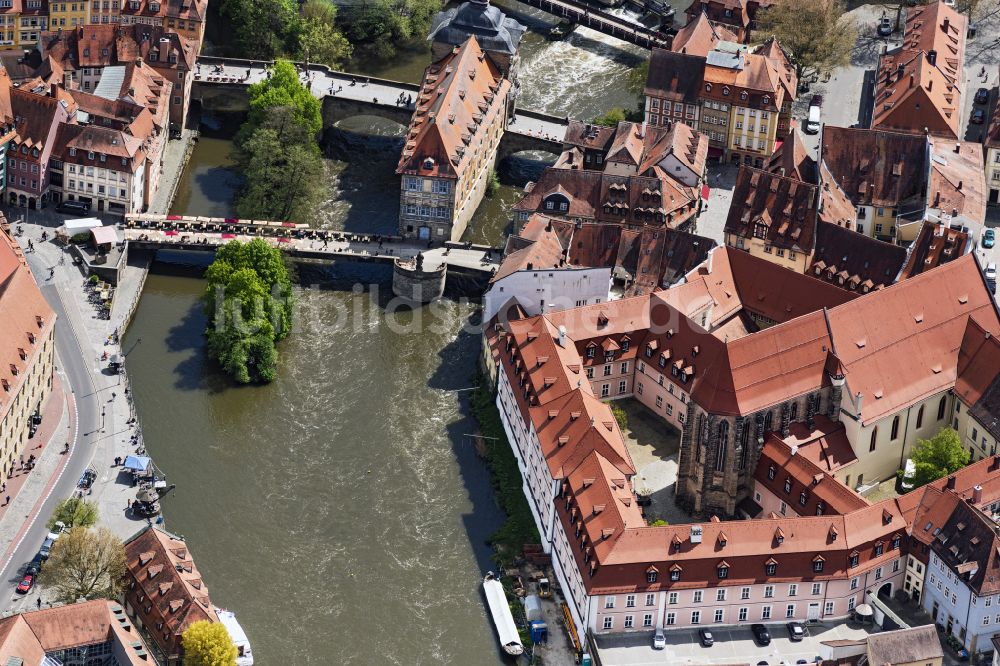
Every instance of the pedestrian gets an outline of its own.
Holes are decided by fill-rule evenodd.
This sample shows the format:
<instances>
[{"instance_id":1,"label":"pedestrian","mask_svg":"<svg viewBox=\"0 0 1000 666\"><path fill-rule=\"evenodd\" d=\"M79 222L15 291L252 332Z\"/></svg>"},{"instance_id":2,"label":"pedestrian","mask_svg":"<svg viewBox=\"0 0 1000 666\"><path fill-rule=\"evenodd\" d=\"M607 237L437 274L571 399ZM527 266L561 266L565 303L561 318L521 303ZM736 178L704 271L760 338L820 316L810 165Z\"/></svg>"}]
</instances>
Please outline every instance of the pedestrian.
<instances>
[{"instance_id":1,"label":"pedestrian","mask_svg":"<svg viewBox=\"0 0 1000 666\"><path fill-rule=\"evenodd\" d=\"M130 510L132 505L132 501L129 497L129 499L127 499L127 510Z\"/></svg>"},{"instance_id":2,"label":"pedestrian","mask_svg":"<svg viewBox=\"0 0 1000 666\"><path fill-rule=\"evenodd\" d=\"M9 505L11 500L11 499L10 495L6 495L5 504L5 506Z\"/></svg>"},{"instance_id":3,"label":"pedestrian","mask_svg":"<svg viewBox=\"0 0 1000 666\"><path fill-rule=\"evenodd\" d=\"M37 598L36 605L37 609L39 609L40 610L42 603L40 596Z\"/></svg>"}]
</instances>

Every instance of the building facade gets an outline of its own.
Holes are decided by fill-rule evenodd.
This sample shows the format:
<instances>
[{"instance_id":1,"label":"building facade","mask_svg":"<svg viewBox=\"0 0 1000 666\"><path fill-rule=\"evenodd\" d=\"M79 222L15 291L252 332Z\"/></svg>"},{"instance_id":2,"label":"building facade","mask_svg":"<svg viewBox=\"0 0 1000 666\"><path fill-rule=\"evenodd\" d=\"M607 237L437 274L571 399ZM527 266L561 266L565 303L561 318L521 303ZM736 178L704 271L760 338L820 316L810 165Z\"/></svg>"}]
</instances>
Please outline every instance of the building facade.
<instances>
[{"instance_id":1,"label":"building facade","mask_svg":"<svg viewBox=\"0 0 1000 666\"><path fill-rule=\"evenodd\" d=\"M55 314L48 305L38 288L19 246L11 235L8 223L4 219L0 223L0 284L5 285L0 291L0 343L3 349L3 367L0 371L0 459L0 482L6 482L29 449L30 440L41 421L43 409L52 389L54 362L54 328Z\"/></svg>"}]
</instances>

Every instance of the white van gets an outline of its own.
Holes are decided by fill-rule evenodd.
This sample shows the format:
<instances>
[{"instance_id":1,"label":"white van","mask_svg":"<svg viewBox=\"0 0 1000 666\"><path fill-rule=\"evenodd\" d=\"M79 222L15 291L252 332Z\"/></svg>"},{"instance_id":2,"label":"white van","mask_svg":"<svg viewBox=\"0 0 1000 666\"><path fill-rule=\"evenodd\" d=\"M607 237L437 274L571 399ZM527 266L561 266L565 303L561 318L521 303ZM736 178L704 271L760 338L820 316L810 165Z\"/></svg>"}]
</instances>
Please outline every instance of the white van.
<instances>
[{"instance_id":1,"label":"white van","mask_svg":"<svg viewBox=\"0 0 1000 666\"><path fill-rule=\"evenodd\" d=\"M902 490L906 491L913 490L916 472L915 464L913 460L908 458L906 461L904 470L901 481L901 486Z\"/></svg>"},{"instance_id":2,"label":"white van","mask_svg":"<svg viewBox=\"0 0 1000 666\"><path fill-rule=\"evenodd\" d=\"M819 132L820 126L821 107L817 105L813 105L809 107L808 118L804 128L806 133L811 134L815 134Z\"/></svg>"}]
</instances>

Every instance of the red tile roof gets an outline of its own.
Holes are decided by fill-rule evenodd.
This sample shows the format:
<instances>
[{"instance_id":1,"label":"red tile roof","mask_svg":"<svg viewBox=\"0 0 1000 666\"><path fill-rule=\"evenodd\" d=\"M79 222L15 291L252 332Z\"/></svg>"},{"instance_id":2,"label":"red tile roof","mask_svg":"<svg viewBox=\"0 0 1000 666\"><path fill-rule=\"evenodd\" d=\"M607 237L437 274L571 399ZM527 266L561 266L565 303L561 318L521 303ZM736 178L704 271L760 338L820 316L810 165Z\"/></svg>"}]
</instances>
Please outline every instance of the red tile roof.
<instances>
[{"instance_id":1,"label":"red tile roof","mask_svg":"<svg viewBox=\"0 0 1000 666\"><path fill-rule=\"evenodd\" d=\"M811 253L814 247L817 219L817 187L803 182L792 175L786 176L744 166L740 167L732 197L732 201L724 229L725 233L745 239L760 238L772 246L806 254Z\"/></svg>"},{"instance_id":2,"label":"red tile roof","mask_svg":"<svg viewBox=\"0 0 1000 666\"><path fill-rule=\"evenodd\" d=\"M738 36L727 28L721 25L713 25L705 13L699 13L696 18L677 31L671 43L671 50L675 52L701 56L707 56L710 51L714 50L719 41L739 42Z\"/></svg>"},{"instance_id":3,"label":"red tile roof","mask_svg":"<svg viewBox=\"0 0 1000 666\"><path fill-rule=\"evenodd\" d=\"M829 283L854 292L866 293L895 282L907 258L907 250L903 247L881 241L837 225L819 221L813 258L808 270L810 274Z\"/></svg>"},{"instance_id":4,"label":"red tile roof","mask_svg":"<svg viewBox=\"0 0 1000 666\"><path fill-rule=\"evenodd\" d=\"M481 142L489 140L483 127L490 127L495 115L506 113L504 104L511 84L480 47L475 37L471 37L438 62L433 63L425 70L421 89L416 100L416 106L407 133L397 173L448 178L457 178L476 151L466 148L473 142Z\"/></svg>"},{"instance_id":5,"label":"red tile roof","mask_svg":"<svg viewBox=\"0 0 1000 666\"><path fill-rule=\"evenodd\" d=\"M905 202L919 200L925 180L927 142L926 137L887 131L835 127L828 125L823 127L822 158L832 178L855 204L882 207L893 207Z\"/></svg>"},{"instance_id":6,"label":"red tile roof","mask_svg":"<svg viewBox=\"0 0 1000 666\"><path fill-rule=\"evenodd\" d=\"M954 386L957 374L956 361L969 317L974 316L988 330L1000 333L1000 321L974 258L968 255L935 269L829 310L827 315L836 355L845 368L849 395L862 394L861 421L868 423Z\"/></svg>"},{"instance_id":7,"label":"red tile roof","mask_svg":"<svg viewBox=\"0 0 1000 666\"><path fill-rule=\"evenodd\" d=\"M902 47L881 57L876 75L875 102L872 127L924 134L925 130L933 134L959 138L962 119L961 91L967 20L963 15L940 1L911 8L907 12Z\"/></svg>"}]
</instances>

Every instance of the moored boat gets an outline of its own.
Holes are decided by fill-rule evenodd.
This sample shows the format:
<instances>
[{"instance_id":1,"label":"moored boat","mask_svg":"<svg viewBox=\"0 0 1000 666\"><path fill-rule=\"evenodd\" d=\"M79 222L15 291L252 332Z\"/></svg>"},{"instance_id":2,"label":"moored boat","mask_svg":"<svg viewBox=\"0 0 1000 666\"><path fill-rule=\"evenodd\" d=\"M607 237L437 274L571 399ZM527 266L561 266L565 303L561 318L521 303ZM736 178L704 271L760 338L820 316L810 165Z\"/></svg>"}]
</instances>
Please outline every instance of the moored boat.
<instances>
[{"instance_id":1,"label":"moored boat","mask_svg":"<svg viewBox=\"0 0 1000 666\"><path fill-rule=\"evenodd\" d=\"M488 572L484 579L483 586L488 605L501 645L506 653L513 656L520 655L525 651L507 601L506 594L501 583L492 572Z\"/></svg>"}]
</instances>

